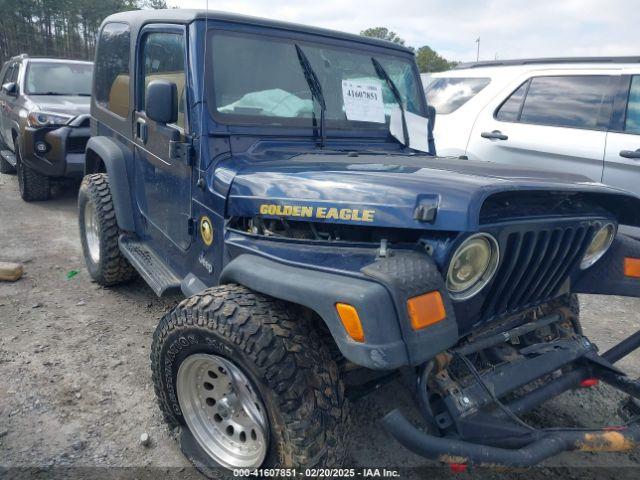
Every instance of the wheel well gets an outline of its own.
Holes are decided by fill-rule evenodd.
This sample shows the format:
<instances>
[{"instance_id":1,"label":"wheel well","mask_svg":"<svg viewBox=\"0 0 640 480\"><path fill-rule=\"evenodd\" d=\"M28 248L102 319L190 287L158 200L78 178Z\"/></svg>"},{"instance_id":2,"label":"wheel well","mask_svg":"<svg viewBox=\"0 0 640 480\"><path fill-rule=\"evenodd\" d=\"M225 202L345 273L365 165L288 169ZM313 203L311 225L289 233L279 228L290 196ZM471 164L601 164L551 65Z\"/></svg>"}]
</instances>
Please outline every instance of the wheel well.
<instances>
[{"instance_id":1,"label":"wheel well","mask_svg":"<svg viewBox=\"0 0 640 480\"><path fill-rule=\"evenodd\" d=\"M92 150L87 150L85 156L85 174L102 173L107 173L104 161L97 153Z\"/></svg>"},{"instance_id":2,"label":"wheel well","mask_svg":"<svg viewBox=\"0 0 640 480\"><path fill-rule=\"evenodd\" d=\"M278 300L289 305L296 313L299 318L303 318L318 334L321 340L328 348L333 359L341 370L344 368L348 361L342 354L337 344L326 323L316 311L303 305L283 300Z\"/></svg>"}]
</instances>

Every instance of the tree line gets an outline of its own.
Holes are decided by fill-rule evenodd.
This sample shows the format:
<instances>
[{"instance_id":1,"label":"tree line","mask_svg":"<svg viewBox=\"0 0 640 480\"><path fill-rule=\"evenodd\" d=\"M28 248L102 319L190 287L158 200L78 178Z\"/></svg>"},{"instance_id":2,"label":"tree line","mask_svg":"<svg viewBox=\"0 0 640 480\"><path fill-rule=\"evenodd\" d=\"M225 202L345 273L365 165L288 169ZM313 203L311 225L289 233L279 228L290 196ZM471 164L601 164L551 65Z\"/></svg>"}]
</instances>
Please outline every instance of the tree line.
<instances>
[{"instance_id":1,"label":"tree line","mask_svg":"<svg viewBox=\"0 0 640 480\"><path fill-rule=\"evenodd\" d=\"M416 50L412 47L407 47L415 52L417 65L421 73L434 73L448 70L456 66L458 62L448 60L440 55L429 46L425 45ZM364 36L386 40L405 46L405 40L385 27L375 27L361 31L360 34Z\"/></svg>"},{"instance_id":2,"label":"tree line","mask_svg":"<svg viewBox=\"0 0 640 480\"><path fill-rule=\"evenodd\" d=\"M166 8L166 0L0 0L0 61L4 62L12 56L24 53L35 56L46 56L79 59L93 59L97 32L101 23L105 17L116 12L146 8Z\"/></svg>"},{"instance_id":3,"label":"tree line","mask_svg":"<svg viewBox=\"0 0 640 480\"><path fill-rule=\"evenodd\" d=\"M104 18L113 13L144 8L167 8L166 0L0 0L0 63L15 55L24 53L34 56L41 56L93 60L97 33ZM415 50L417 63L421 72L435 72L448 70L457 64L447 60L426 45ZM404 45L405 41L395 33L384 27L375 27L362 31L361 35L384 39Z\"/></svg>"}]
</instances>

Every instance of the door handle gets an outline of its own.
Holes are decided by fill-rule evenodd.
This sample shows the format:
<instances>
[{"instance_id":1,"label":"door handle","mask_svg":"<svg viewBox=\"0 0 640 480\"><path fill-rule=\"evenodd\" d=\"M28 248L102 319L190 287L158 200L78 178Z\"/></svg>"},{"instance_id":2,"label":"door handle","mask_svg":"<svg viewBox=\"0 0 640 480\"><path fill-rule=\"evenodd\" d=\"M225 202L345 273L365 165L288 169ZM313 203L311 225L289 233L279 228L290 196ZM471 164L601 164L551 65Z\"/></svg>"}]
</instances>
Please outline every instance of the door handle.
<instances>
[{"instance_id":1,"label":"door handle","mask_svg":"<svg viewBox=\"0 0 640 480\"><path fill-rule=\"evenodd\" d=\"M508 140L508 136L504 134L498 130L495 130L491 132L482 132L481 135L482 138L500 140Z\"/></svg>"},{"instance_id":2,"label":"door handle","mask_svg":"<svg viewBox=\"0 0 640 480\"><path fill-rule=\"evenodd\" d=\"M624 150L620 151L619 155L624 158L640 160L640 149L634 151L628 150Z\"/></svg>"},{"instance_id":3,"label":"door handle","mask_svg":"<svg viewBox=\"0 0 640 480\"><path fill-rule=\"evenodd\" d=\"M143 118L137 118L135 122L136 126L136 130L135 134L138 139L144 144L146 144L148 137L148 130L146 122Z\"/></svg>"}]
</instances>

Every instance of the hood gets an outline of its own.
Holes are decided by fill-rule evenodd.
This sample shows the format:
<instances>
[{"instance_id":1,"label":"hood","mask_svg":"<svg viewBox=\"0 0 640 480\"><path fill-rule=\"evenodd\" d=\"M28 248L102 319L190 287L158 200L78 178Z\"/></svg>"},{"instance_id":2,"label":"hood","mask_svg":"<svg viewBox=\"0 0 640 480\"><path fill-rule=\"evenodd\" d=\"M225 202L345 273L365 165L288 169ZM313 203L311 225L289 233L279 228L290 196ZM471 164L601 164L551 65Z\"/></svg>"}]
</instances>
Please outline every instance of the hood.
<instances>
[{"instance_id":1,"label":"hood","mask_svg":"<svg viewBox=\"0 0 640 480\"><path fill-rule=\"evenodd\" d=\"M582 176L506 166L494 163L422 156L392 155L361 155L353 157L342 154L302 154L285 160L249 162L238 168L230 188L228 206L228 216L252 216L258 214L289 217L300 220L372 225L386 227L458 231L478 230L481 206L490 195L510 191L528 192L538 191L588 193L610 197L610 203L629 204L629 208L640 212L640 199L624 192L593 182ZM437 205L437 213L433 221L426 223L415 218L418 207L428 207Z\"/></svg>"},{"instance_id":2,"label":"hood","mask_svg":"<svg viewBox=\"0 0 640 480\"><path fill-rule=\"evenodd\" d=\"M28 100L40 110L53 113L62 113L76 116L83 114L89 114L91 97L85 96L47 95L30 95Z\"/></svg>"}]
</instances>

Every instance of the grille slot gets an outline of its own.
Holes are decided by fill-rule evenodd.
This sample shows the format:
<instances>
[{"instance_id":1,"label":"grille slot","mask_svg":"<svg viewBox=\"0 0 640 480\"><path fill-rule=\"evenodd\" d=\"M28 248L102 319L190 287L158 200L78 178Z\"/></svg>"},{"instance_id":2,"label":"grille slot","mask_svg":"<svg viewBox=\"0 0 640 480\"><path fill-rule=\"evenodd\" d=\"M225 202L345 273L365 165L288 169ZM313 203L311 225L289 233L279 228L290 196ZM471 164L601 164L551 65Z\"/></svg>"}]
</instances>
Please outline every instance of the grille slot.
<instances>
[{"instance_id":1,"label":"grille slot","mask_svg":"<svg viewBox=\"0 0 640 480\"><path fill-rule=\"evenodd\" d=\"M583 256L595 230L595 226L582 224L543 230L509 233L503 247L503 258L495 279L488 291L482 310L482 317L488 319L524 309L529 306L538 304L553 298Z\"/></svg>"}]
</instances>

